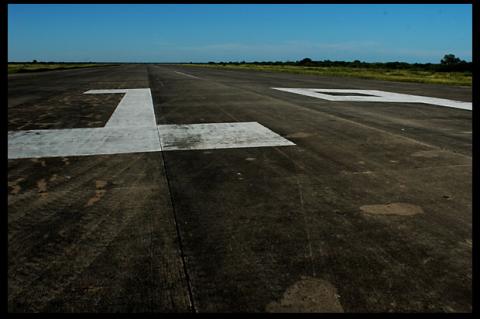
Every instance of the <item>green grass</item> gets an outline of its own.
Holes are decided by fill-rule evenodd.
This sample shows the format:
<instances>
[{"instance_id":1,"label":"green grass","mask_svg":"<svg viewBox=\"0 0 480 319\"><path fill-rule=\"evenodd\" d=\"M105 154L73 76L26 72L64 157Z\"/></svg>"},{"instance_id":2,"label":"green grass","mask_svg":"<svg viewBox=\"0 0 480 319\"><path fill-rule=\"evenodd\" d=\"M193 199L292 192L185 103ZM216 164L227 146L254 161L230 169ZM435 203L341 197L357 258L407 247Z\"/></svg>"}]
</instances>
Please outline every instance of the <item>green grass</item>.
<instances>
[{"instance_id":1,"label":"green grass","mask_svg":"<svg viewBox=\"0 0 480 319\"><path fill-rule=\"evenodd\" d=\"M86 63L44 63L46 64L40 63L8 63L8 74L18 73L33 72L47 71L54 70L70 69L90 67L106 66L110 66L115 64L108 64Z\"/></svg>"},{"instance_id":2,"label":"green grass","mask_svg":"<svg viewBox=\"0 0 480 319\"><path fill-rule=\"evenodd\" d=\"M443 72L389 69L358 68L346 67L315 67L301 66L279 65L256 65L250 64L228 65L190 64L184 64L188 66L218 68L244 70L265 71L282 72L298 74L307 74L323 76L333 76L352 77L392 81L397 81L453 85L472 86L472 74L460 72Z\"/></svg>"}]
</instances>

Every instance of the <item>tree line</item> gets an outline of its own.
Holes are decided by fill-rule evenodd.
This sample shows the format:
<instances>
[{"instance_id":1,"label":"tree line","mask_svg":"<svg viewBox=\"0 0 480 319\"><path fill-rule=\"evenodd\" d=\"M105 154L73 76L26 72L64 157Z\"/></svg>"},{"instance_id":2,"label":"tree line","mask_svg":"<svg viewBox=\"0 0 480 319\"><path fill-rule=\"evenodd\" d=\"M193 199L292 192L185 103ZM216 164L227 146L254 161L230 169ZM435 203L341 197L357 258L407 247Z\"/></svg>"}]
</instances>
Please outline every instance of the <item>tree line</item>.
<instances>
[{"instance_id":1,"label":"tree line","mask_svg":"<svg viewBox=\"0 0 480 319\"><path fill-rule=\"evenodd\" d=\"M259 61L249 62L242 61L240 62L208 62L208 64L221 65L239 65L243 64L264 65L306 66L313 67L341 67L381 69L388 69L411 70L445 72L472 72L473 68L473 62L467 62L456 57L452 54L447 54L441 59L440 63L417 63L395 62L380 62L370 63L357 60L351 62L345 61L330 61L332 60L315 61L309 58L305 58L298 61L274 61L276 62L267 61L257 62Z\"/></svg>"}]
</instances>

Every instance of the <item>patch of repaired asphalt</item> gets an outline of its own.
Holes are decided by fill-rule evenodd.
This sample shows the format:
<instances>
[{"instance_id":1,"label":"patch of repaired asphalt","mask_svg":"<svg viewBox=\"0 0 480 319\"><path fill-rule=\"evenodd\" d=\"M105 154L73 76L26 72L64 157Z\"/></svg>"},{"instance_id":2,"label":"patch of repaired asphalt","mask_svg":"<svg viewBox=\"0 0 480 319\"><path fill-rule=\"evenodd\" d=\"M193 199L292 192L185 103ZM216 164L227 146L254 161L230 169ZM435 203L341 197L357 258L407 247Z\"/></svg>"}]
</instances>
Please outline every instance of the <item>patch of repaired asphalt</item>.
<instances>
[{"instance_id":1,"label":"patch of repaired asphalt","mask_svg":"<svg viewBox=\"0 0 480 319\"><path fill-rule=\"evenodd\" d=\"M39 191L40 196L44 196L48 195L47 184L46 180L44 179L40 179L42 180L37 181L38 193Z\"/></svg>"},{"instance_id":2,"label":"patch of repaired asphalt","mask_svg":"<svg viewBox=\"0 0 480 319\"><path fill-rule=\"evenodd\" d=\"M420 206L407 203L391 203L387 204L365 205L359 207L363 213L375 215L391 215L410 216L424 213L423 209Z\"/></svg>"},{"instance_id":3,"label":"patch of repaired asphalt","mask_svg":"<svg viewBox=\"0 0 480 319\"><path fill-rule=\"evenodd\" d=\"M286 290L281 300L277 302L273 302L266 306L266 311L271 312L286 312L290 313L295 312L307 312L330 313L343 313L344 311L339 299L336 288L329 282L325 280L311 277L302 277L302 280L295 283Z\"/></svg>"}]
</instances>

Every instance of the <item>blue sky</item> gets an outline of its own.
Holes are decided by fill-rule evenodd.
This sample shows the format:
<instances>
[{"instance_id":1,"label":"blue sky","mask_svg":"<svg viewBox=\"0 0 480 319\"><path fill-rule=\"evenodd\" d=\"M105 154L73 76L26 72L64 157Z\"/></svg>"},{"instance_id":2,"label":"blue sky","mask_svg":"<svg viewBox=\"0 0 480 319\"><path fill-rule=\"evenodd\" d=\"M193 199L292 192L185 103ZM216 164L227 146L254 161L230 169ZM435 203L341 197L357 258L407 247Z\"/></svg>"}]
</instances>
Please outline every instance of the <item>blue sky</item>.
<instances>
[{"instance_id":1,"label":"blue sky","mask_svg":"<svg viewBox=\"0 0 480 319\"><path fill-rule=\"evenodd\" d=\"M314 60L360 60L370 62L400 61L426 63L438 63L444 54L451 53L467 61L472 60L472 6L468 4L421 5L417 4L388 5L334 4L251 5L245 4L227 5L160 4L136 5L123 4L95 5L57 5L9 4L8 9L8 61L74 61L165 62L249 61L296 60L308 57Z\"/></svg>"}]
</instances>

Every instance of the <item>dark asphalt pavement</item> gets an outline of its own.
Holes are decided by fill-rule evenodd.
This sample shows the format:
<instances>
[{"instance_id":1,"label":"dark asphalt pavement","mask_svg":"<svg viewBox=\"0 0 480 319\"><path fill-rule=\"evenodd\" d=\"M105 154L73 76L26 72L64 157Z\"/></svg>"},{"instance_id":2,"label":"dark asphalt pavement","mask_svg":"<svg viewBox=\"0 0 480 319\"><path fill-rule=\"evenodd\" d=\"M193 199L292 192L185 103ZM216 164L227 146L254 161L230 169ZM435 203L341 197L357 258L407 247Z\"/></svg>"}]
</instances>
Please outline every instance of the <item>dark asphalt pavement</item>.
<instances>
[{"instance_id":1,"label":"dark asphalt pavement","mask_svg":"<svg viewBox=\"0 0 480 319\"><path fill-rule=\"evenodd\" d=\"M178 151L8 160L8 307L10 312L383 312L472 312L472 111L414 103L334 102L271 89L271 87L378 90L466 101L472 101L472 88L248 71L225 70L175 65L123 65L116 67L70 70L8 76L8 131L103 127L122 97L118 94L84 95L85 90L151 88L157 124L184 124L241 122L257 122L296 144L291 146Z\"/></svg>"}]
</instances>

